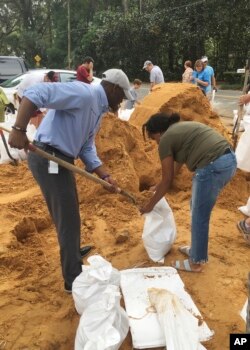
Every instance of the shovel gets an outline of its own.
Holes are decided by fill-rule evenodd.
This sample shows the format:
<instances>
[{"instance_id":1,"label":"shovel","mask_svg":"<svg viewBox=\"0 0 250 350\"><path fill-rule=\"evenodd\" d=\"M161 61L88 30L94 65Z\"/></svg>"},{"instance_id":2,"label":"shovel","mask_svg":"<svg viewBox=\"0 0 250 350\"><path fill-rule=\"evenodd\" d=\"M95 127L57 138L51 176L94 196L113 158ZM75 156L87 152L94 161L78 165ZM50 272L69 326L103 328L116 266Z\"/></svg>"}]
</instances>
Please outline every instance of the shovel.
<instances>
[{"instance_id":1,"label":"shovel","mask_svg":"<svg viewBox=\"0 0 250 350\"><path fill-rule=\"evenodd\" d=\"M57 157L40 149L30 142L28 146L28 149L33 152L34 152L40 156L52 161L56 162L58 164L75 173L77 173L95 182L102 185L103 187L107 189L111 189L113 186L107 182L99 178L76 166ZM125 196L131 200L133 204L136 204L135 198L130 194L124 190L119 188L118 193L124 196ZM0 129L4 130L10 133L12 131L0 125Z\"/></svg>"}]
</instances>

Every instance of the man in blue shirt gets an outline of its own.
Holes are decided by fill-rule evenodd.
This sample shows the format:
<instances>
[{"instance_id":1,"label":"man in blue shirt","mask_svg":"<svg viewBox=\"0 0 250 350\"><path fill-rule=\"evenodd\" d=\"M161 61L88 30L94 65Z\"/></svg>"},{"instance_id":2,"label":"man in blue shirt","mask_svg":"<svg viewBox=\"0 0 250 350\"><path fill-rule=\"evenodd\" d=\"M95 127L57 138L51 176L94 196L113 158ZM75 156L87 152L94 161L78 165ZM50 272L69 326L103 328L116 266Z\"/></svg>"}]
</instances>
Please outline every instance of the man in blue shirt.
<instances>
[{"instance_id":1,"label":"man in blue shirt","mask_svg":"<svg viewBox=\"0 0 250 350\"><path fill-rule=\"evenodd\" d=\"M21 102L16 120L9 138L9 145L18 149L27 148L29 143L26 133L26 127L35 110L39 108L48 108L49 110L36 132L34 145L72 164L78 157L84 162L87 171L96 173L101 178L110 183L113 191L117 191L117 183L105 169L97 154L95 144L95 136L99 128L102 117L110 109L116 113L123 98L133 99L129 91L130 87L129 81L125 73L118 69L109 69L103 75L103 79L99 85L92 85L77 81L66 83L43 83L35 85L24 91L23 98ZM57 231L60 248L61 263L64 280L64 287L66 292L71 292L73 280L82 272L82 264L80 250L80 216L75 179L71 171L56 165L46 159L41 157L34 152L28 152L28 159L29 168L40 187Z\"/></svg>"},{"instance_id":2,"label":"man in blue shirt","mask_svg":"<svg viewBox=\"0 0 250 350\"><path fill-rule=\"evenodd\" d=\"M214 74L214 69L209 65L208 64L208 60L207 56L203 56L201 59L201 60L204 64L204 69L205 73L209 76L210 82L210 87L211 87L210 91L208 91L208 97L211 101L211 93L213 90L217 91L215 75Z\"/></svg>"}]
</instances>

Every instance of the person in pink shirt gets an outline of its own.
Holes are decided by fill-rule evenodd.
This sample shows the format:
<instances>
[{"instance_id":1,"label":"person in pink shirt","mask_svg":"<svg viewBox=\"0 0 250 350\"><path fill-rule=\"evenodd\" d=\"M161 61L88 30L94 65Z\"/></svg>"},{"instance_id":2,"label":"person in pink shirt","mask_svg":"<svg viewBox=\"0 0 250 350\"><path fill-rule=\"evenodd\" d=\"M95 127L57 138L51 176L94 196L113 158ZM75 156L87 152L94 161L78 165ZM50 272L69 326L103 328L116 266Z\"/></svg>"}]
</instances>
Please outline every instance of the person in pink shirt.
<instances>
[{"instance_id":1,"label":"person in pink shirt","mask_svg":"<svg viewBox=\"0 0 250 350\"><path fill-rule=\"evenodd\" d=\"M182 82L185 83L192 83L192 79L193 79L192 75L193 71L192 67L192 63L189 59L188 61L185 61L184 66L185 70L182 76Z\"/></svg>"},{"instance_id":2,"label":"person in pink shirt","mask_svg":"<svg viewBox=\"0 0 250 350\"><path fill-rule=\"evenodd\" d=\"M93 78L93 69L94 61L92 57L88 56L83 59L83 63L77 68L77 75L76 79L85 83L89 84L92 82Z\"/></svg>"}]
</instances>

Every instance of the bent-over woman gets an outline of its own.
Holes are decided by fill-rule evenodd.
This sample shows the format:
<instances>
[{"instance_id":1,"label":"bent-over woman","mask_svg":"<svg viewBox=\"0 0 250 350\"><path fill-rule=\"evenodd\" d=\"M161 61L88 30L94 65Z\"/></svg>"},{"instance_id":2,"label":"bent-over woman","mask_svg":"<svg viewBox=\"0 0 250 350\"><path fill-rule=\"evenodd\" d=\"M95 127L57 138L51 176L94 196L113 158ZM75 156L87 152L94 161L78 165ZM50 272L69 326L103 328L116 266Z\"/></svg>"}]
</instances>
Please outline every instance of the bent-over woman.
<instances>
[{"instance_id":1,"label":"bent-over woman","mask_svg":"<svg viewBox=\"0 0 250 350\"><path fill-rule=\"evenodd\" d=\"M154 194L147 204L141 209L141 213L147 213L151 211L159 200L167 193L171 186L174 176L174 162L181 164L185 164L190 171L194 173L192 182L191 215L191 246L180 247L180 251L188 257L188 259L171 263L176 269L194 272L201 272L203 267L202 265L208 261L208 243L210 215L219 194L223 187L228 183L235 173L236 169L236 158L227 140L212 128L202 123L190 121L180 121L180 116L177 114L167 115L163 113L159 113L151 116L147 122L142 126L144 138L146 134L150 138L156 141L159 146L159 152L162 169L162 178L160 182L157 186Z\"/></svg>"}]
</instances>

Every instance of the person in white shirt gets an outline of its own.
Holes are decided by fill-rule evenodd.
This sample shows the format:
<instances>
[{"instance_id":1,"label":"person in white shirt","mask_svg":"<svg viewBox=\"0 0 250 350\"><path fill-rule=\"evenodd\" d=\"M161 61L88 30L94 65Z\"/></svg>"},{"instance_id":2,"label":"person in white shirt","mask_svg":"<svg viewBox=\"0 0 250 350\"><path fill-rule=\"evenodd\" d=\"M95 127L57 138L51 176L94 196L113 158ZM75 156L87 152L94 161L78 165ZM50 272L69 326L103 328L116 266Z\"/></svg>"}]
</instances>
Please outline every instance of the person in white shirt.
<instances>
[{"instance_id":1,"label":"person in white shirt","mask_svg":"<svg viewBox=\"0 0 250 350\"><path fill-rule=\"evenodd\" d=\"M153 87L158 84L163 83L164 83L164 76L162 71L159 66L153 64L151 61L147 60L148 61L145 61L142 69L144 69L150 73L150 91L152 91Z\"/></svg>"}]
</instances>

